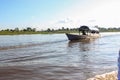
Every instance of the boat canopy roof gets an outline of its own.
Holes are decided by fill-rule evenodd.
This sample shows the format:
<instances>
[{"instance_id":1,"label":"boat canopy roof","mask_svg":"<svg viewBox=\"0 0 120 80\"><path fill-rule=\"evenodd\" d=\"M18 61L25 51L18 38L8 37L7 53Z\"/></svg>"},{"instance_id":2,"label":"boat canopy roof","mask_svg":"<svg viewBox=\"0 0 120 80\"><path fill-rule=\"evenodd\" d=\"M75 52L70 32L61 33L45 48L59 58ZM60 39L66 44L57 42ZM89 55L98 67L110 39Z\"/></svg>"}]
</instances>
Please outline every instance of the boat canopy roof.
<instances>
[{"instance_id":1,"label":"boat canopy roof","mask_svg":"<svg viewBox=\"0 0 120 80\"><path fill-rule=\"evenodd\" d=\"M79 31L98 31L99 33L99 29L94 27L82 26L79 28Z\"/></svg>"},{"instance_id":2,"label":"boat canopy roof","mask_svg":"<svg viewBox=\"0 0 120 80\"><path fill-rule=\"evenodd\" d=\"M90 27L88 28L92 31L99 31L99 29L94 27Z\"/></svg>"},{"instance_id":3,"label":"boat canopy roof","mask_svg":"<svg viewBox=\"0 0 120 80\"><path fill-rule=\"evenodd\" d=\"M90 30L88 26L81 26L79 29L79 31L89 31Z\"/></svg>"}]
</instances>

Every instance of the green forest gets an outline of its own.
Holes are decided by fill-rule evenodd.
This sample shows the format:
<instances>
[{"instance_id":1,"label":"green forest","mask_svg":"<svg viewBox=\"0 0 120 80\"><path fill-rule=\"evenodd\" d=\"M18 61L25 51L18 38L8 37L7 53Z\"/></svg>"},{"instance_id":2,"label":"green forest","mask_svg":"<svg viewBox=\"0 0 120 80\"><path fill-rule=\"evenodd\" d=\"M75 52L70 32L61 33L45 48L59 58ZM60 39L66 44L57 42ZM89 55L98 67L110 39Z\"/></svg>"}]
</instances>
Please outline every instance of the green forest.
<instances>
[{"instance_id":1,"label":"green forest","mask_svg":"<svg viewBox=\"0 0 120 80\"><path fill-rule=\"evenodd\" d=\"M8 29L0 30L0 35L11 35L24 34L48 34L61 33L77 33L78 32L78 28L65 28L63 27L59 29L53 29L49 28L45 30L39 30L41 31L36 30L36 28L27 27L27 28L19 30L21 29L17 28L13 29ZM120 27L118 28L107 28L97 27L100 31L101 32L120 32Z\"/></svg>"}]
</instances>

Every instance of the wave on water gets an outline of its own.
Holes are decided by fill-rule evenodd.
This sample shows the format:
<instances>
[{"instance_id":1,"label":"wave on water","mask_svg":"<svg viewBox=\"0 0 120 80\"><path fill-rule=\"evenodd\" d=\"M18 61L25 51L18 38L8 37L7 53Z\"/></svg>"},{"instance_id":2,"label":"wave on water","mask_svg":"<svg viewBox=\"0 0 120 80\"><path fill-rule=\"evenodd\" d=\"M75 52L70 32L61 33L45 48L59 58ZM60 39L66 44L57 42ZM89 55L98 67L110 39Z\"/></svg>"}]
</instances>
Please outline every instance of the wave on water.
<instances>
[{"instance_id":1,"label":"wave on water","mask_svg":"<svg viewBox=\"0 0 120 80\"><path fill-rule=\"evenodd\" d=\"M30 61L41 59L45 59L54 58L62 56L64 56L64 54L58 54L60 55L56 54L58 55L54 55L42 56L37 56L39 55L35 56L27 56L15 58L9 59L0 60L1 61L3 61L7 63L13 62L17 62Z\"/></svg>"},{"instance_id":2,"label":"wave on water","mask_svg":"<svg viewBox=\"0 0 120 80\"><path fill-rule=\"evenodd\" d=\"M0 50L6 50L11 49L24 48L36 46L40 46L50 44L58 43L68 41L66 40L60 40L58 41L48 42L38 43L34 43L21 45L10 46L0 47Z\"/></svg>"},{"instance_id":3,"label":"wave on water","mask_svg":"<svg viewBox=\"0 0 120 80\"><path fill-rule=\"evenodd\" d=\"M34 43L36 42L32 43L29 43L25 42L27 43L22 43L22 45L17 44L10 46L0 46L0 50L6 50L11 49L24 48L36 46L41 46L45 45L50 44L58 43L67 41L67 39L62 40L52 41L51 42L47 41L48 42L42 42ZM120 35L120 32L103 32L105 33L101 33L101 37L109 37L117 35Z\"/></svg>"}]
</instances>

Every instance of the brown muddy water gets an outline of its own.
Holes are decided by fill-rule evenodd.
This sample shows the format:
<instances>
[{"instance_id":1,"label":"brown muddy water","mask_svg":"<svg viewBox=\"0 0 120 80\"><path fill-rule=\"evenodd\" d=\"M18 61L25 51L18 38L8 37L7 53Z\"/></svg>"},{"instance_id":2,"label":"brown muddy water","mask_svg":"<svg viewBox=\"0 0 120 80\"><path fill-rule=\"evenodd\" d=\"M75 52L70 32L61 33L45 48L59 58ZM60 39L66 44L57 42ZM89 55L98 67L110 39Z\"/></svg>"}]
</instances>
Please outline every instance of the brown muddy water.
<instances>
[{"instance_id":1,"label":"brown muddy water","mask_svg":"<svg viewBox=\"0 0 120 80\"><path fill-rule=\"evenodd\" d=\"M104 35L100 38L93 41L85 42L69 42L66 37L65 34L53 34L49 35L8 35L0 36L0 80L85 80L98 74L101 74L115 70L117 70L117 63L118 53L120 45L120 36L119 34L109 35Z\"/></svg>"}]
</instances>

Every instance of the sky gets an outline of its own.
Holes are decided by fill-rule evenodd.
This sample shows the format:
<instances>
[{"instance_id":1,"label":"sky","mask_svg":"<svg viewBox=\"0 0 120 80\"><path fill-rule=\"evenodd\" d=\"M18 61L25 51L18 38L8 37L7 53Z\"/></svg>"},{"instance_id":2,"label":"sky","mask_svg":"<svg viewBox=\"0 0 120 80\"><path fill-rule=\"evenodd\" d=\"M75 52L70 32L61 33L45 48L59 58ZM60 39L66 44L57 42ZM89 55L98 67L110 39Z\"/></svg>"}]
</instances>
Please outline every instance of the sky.
<instances>
[{"instance_id":1,"label":"sky","mask_svg":"<svg viewBox=\"0 0 120 80\"><path fill-rule=\"evenodd\" d=\"M8 28L13 29L17 27L21 29L23 28L30 27L35 28L39 30L50 28L52 28L57 29L62 27L69 28L76 28L82 26L80 25L94 26L99 25L97 26L104 27L120 27L120 4L120 0L0 0L0 29L4 29Z\"/></svg>"}]
</instances>

